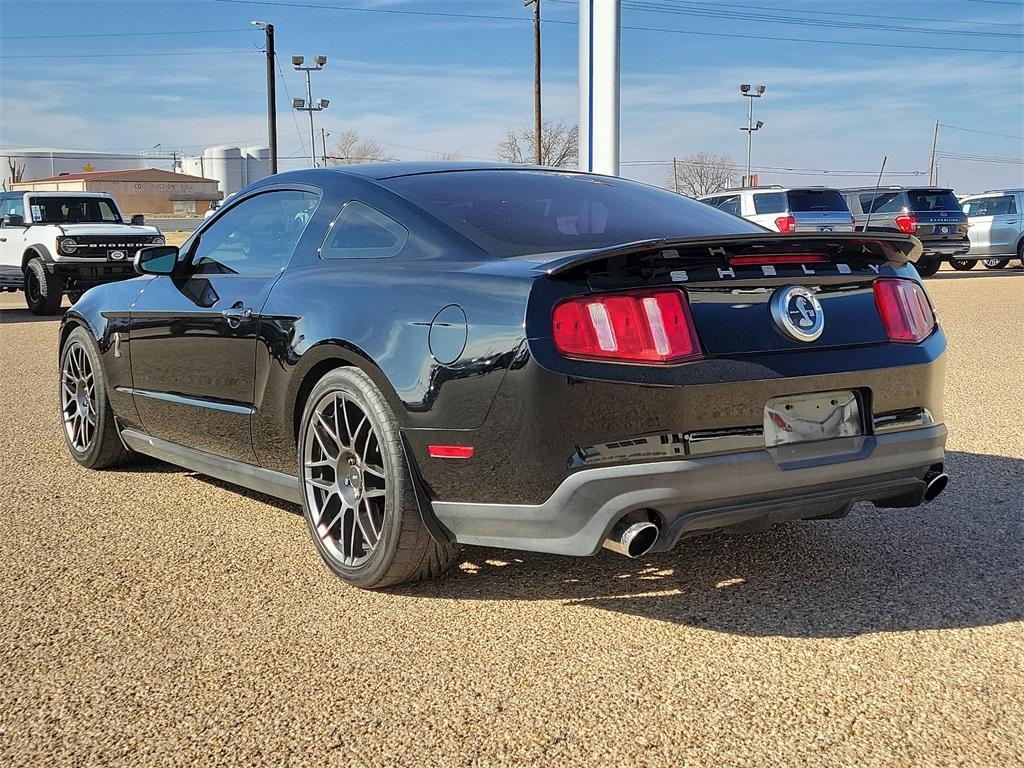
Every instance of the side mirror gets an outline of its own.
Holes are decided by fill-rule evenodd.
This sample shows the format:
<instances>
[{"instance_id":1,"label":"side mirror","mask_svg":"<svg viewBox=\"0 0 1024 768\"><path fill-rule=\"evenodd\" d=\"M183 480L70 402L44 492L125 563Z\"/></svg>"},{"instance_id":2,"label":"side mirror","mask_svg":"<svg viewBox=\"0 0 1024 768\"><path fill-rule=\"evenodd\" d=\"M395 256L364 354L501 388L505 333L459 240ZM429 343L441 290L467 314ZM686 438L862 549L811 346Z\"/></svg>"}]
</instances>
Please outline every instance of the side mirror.
<instances>
[{"instance_id":1,"label":"side mirror","mask_svg":"<svg viewBox=\"0 0 1024 768\"><path fill-rule=\"evenodd\" d=\"M144 214L132 214L130 222L133 225L145 225L145 218Z\"/></svg>"},{"instance_id":2,"label":"side mirror","mask_svg":"<svg viewBox=\"0 0 1024 768\"><path fill-rule=\"evenodd\" d=\"M24 221L23 216L16 214L5 214L2 221L4 227L24 227Z\"/></svg>"},{"instance_id":3,"label":"side mirror","mask_svg":"<svg viewBox=\"0 0 1024 768\"><path fill-rule=\"evenodd\" d=\"M172 275L179 257L179 248L175 246L150 246L139 249L134 258L134 265L136 272L143 275L147 274L156 275Z\"/></svg>"}]
</instances>

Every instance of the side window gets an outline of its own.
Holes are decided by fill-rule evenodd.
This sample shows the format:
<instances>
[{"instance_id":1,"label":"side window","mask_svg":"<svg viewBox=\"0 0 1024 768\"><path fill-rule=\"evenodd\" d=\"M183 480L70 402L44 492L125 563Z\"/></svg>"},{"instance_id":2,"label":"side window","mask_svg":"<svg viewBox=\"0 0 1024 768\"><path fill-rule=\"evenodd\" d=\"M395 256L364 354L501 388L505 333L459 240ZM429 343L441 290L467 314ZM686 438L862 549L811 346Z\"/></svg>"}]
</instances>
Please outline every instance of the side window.
<instances>
[{"instance_id":1,"label":"side window","mask_svg":"<svg viewBox=\"0 0 1024 768\"><path fill-rule=\"evenodd\" d=\"M755 194L753 197L755 212L758 214L763 214L780 213L785 211L787 203L785 193L766 193L762 194Z\"/></svg>"},{"instance_id":2,"label":"side window","mask_svg":"<svg viewBox=\"0 0 1024 768\"><path fill-rule=\"evenodd\" d=\"M363 203L354 200L347 203L337 217L321 249L321 258L327 259L348 258L385 258L395 256L405 244L408 238L408 232L405 227L379 211Z\"/></svg>"},{"instance_id":3,"label":"side window","mask_svg":"<svg viewBox=\"0 0 1024 768\"><path fill-rule=\"evenodd\" d=\"M723 197L717 206L721 210L736 215L740 215L740 197L737 195Z\"/></svg>"},{"instance_id":4,"label":"side window","mask_svg":"<svg viewBox=\"0 0 1024 768\"><path fill-rule=\"evenodd\" d=\"M717 207L722 198L718 197L708 197L710 198L705 198L700 201L712 207Z\"/></svg>"},{"instance_id":5,"label":"side window","mask_svg":"<svg viewBox=\"0 0 1024 768\"><path fill-rule=\"evenodd\" d=\"M893 192L869 193L860 195L860 201L863 212L886 213L901 212L906 205L901 192Z\"/></svg>"},{"instance_id":6,"label":"side window","mask_svg":"<svg viewBox=\"0 0 1024 768\"><path fill-rule=\"evenodd\" d=\"M9 214L14 214L24 217L23 195L4 197L0 202L0 218Z\"/></svg>"},{"instance_id":7,"label":"side window","mask_svg":"<svg viewBox=\"0 0 1024 768\"><path fill-rule=\"evenodd\" d=\"M263 193L242 201L224 213L202 232L192 254L192 262L195 274L235 274L251 276L270 276L285 266L320 199L313 193L294 190L280 190Z\"/></svg>"}]
</instances>

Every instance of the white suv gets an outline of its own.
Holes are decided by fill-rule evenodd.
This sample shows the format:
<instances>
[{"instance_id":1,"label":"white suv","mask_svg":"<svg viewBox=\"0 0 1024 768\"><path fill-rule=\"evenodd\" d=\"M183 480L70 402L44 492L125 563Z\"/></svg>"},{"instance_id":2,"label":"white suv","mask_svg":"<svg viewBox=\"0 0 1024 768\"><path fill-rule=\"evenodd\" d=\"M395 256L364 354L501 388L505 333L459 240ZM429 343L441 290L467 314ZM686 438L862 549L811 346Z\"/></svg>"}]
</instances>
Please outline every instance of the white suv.
<instances>
[{"instance_id":1,"label":"white suv","mask_svg":"<svg viewBox=\"0 0 1024 768\"><path fill-rule=\"evenodd\" d=\"M990 269L1000 269L1006 267L1012 258L1019 259L1024 267L1024 189L991 191L978 195L968 196L961 200L964 212L968 218L968 236L970 240L970 260L964 259L962 265L953 264L961 269L969 269L975 266L979 258Z\"/></svg>"},{"instance_id":2,"label":"white suv","mask_svg":"<svg viewBox=\"0 0 1024 768\"><path fill-rule=\"evenodd\" d=\"M700 197L701 201L754 222L771 230L782 233L807 232L853 232L853 220L845 199L837 190L824 187L764 187L731 189Z\"/></svg>"},{"instance_id":3,"label":"white suv","mask_svg":"<svg viewBox=\"0 0 1024 768\"><path fill-rule=\"evenodd\" d=\"M130 224L124 221L113 198L108 194L69 192L0 192L0 290L13 291L24 289L28 306L33 315L58 314L64 292L74 301L89 287L134 276L133 258L136 250L145 245L163 245L164 239L155 227L145 226L142 215L133 216Z\"/></svg>"}]
</instances>

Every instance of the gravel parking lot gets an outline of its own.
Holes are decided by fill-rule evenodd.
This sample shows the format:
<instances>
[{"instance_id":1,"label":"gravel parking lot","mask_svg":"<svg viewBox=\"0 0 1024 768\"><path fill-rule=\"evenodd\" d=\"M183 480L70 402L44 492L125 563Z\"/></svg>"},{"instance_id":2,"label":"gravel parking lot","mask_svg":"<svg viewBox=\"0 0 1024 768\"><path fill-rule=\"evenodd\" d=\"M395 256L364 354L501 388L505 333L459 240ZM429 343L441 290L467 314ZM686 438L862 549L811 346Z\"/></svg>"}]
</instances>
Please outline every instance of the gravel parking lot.
<instances>
[{"instance_id":1,"label":"gravel parking lot","mask_svg":"<svg viewBox=\"0 0 1024 768\"><path fill-rule=\"evenodd\" d=\"M21 295L0 294L0 572L4 592L0 625L0 762L4 765L502 765L1024 765L1024 299L1024 270L943 272L927 282L950 340L947 395L950 489L927 508L881 512L863 504L847 520L787 524L758 537L717 535L684 543L671 554L631 562L610 553L580 559L467 548L460 569L441 582L381 594L356 591L335 580L319 562L296 508L158 463L101 474L80 469L65 452L56 414L56 321L28 315Z\"/></svg>"}]
</instances>

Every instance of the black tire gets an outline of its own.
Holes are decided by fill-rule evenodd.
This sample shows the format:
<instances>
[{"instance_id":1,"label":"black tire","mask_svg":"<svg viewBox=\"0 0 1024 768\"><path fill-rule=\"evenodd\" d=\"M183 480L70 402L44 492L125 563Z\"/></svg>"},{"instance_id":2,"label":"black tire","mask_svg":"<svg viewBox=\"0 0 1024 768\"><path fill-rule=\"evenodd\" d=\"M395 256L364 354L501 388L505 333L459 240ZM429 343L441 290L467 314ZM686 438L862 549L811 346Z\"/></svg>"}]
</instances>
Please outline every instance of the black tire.
<instances>
[{"instance_id":1,"label":"black tire","mask_svg":"<svg viewBox=\"0 0 1024 768\"><path fill-rule=\"evenodd\" d=\"M1009 264L1010 260L1009 258L995 258L991 259L986 259L982 262L986 268L995 270L998 269L1003 269Z\"/></svg>"},{"instance_id":2,"label":"black tire","mask_svg":"<svg viewBox=\"0 0 1024 768\"><path fill-rule=\"evenodd\" d=\"M63 293L59 278L47 271L41 259L37 257L30 260L25 270L25 278L24 289L28 308L34 314L40 316L59 314Z\"/></svg>"},{"instance_id":3,"label":"black tire","mask_svg":"<svg viewBox=\"0 0 1024 768\"><path fill-rule=\"evenodd\" d=\"M920 276L925 277L933 276L938 272L942 262L938 259L924 258L917 261L915 265Z\"/></svg>"},{"instance_id":4,"label":"black tire","mask_svg":"<svg viewBox=\"0 0 1024 768\"><path fill-rule=\"evenodd\" d=\"M106 380L100 363L98 348L90 333L84 327L76 327L68 336L61 348L58 389L58 411L66 444L73 458L81 465L91 469L105 469L125 464L132 455L122 443L114 415L107 397ZM76 354L81 349L91 370L93 388L94 426L91 440L84 446L76 446L72 439L71 430L68 423L69 407L65 405L65 391L69 383L66 378L69 356Z\"/></svg>"},{"instance_id":5,"label":"black tire","mask_svg":"<svg viewBox=\"0 0 1024 768\"><path fill-rule=\"evenodd\" d=\"M978 265L978 260L974 259L966 259L952 258L949 262L953 269L959 271L968 271L973 269Z\"/></svg>"},{"instance_id":6,"label":"black tire","mask_svg":"<svg viewBox=\"0 0 1024 768\"><path fill-rule=\"evenodd\" d=\"M306 403L298 431L297 454L303 514L316 549L329 569L345 582L360 588L375 589L435 578L443 574L454 561L458 551L457 545L436 540L422 521L400 436L398 422L383 395L367 375L357 368L338 368L327 373L313 388ZM375 435L386 486L379 538L362 563L346 565L325 542L326 538L336 549L338 545L331 533L331 524L324 526L320 513L311 506L318 502L325 511L329 505L306 480L308 474L306 460L311 421L324 404L339 397L356 405L367 418ZM339 523L339 541L347 523L350 531L356 522L343 517ZM368 487L365 476L359 484L362 494ZM357 427L352 442L354 446L360 433Z\"/></svg>"}]
</instances>

